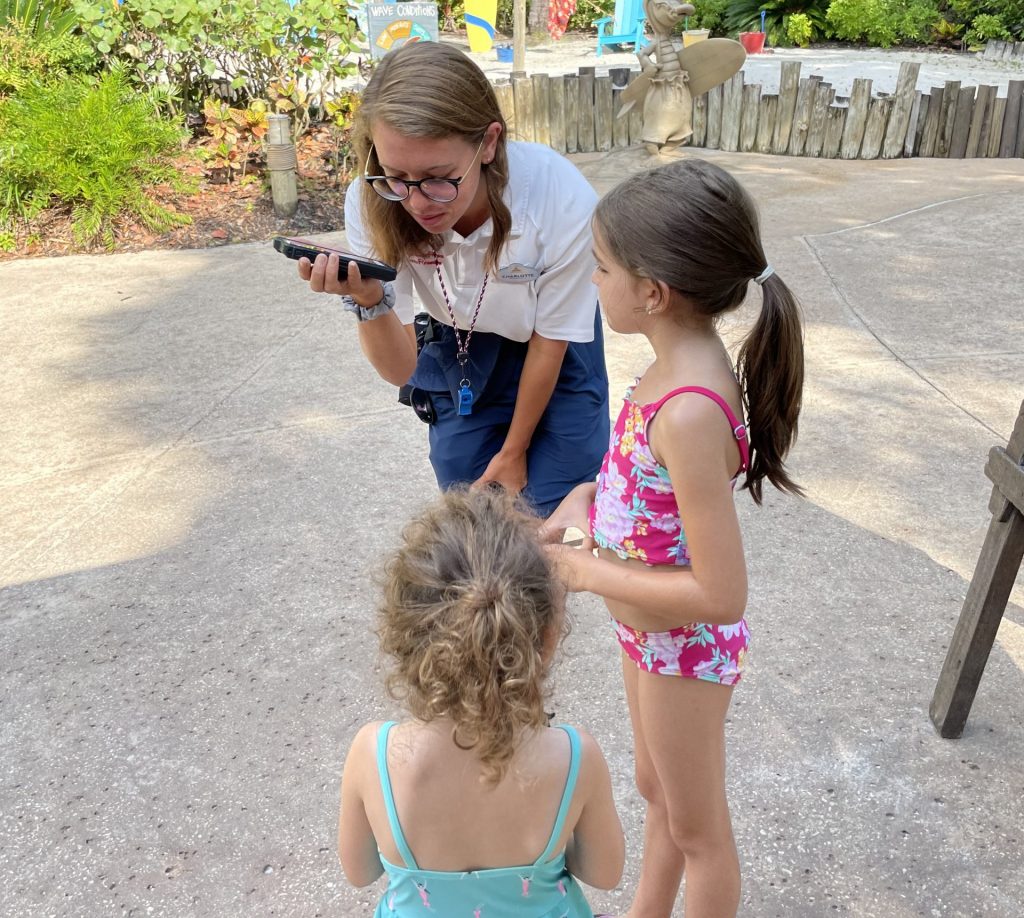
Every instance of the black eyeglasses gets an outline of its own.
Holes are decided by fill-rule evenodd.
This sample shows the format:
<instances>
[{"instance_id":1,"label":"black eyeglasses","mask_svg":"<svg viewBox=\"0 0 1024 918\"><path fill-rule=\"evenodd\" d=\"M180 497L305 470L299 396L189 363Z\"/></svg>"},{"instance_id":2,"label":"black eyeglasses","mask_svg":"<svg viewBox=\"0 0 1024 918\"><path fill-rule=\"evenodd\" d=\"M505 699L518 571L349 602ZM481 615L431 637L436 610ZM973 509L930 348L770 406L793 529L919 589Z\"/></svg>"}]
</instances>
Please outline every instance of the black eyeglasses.
<instances>
[{"instance_id":1,"label":"black eyeglasses","mask_svg":"<svg viewBox=\"0 0 1024 918\"><path fill-rule=\"evenodd\" d=\"M449 203L457 197L459 185L465 180L465 175L457 178L429 178L418 180L406 180L391 176L371 176L366 174L373 145L371 144L364 167L364 179L378 195L387 200L395 202L405 200L409 197L412 188L416 188L428 199L437 203ZM467 174L476 162L482 148L482 139L473 158L466 170Z\"/></svg>"}]
</instances>

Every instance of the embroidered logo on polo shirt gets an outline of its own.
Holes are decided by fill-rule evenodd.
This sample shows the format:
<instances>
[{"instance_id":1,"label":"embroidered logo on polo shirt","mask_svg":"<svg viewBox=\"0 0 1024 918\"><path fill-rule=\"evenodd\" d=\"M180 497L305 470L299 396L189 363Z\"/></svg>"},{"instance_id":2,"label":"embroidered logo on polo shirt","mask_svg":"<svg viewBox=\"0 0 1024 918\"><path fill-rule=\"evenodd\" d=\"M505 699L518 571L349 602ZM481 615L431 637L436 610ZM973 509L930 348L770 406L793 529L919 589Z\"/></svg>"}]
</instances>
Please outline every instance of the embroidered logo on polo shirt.
<instances>
[{"instance_id":1,"label":"embroidered logo on polo shirt","mask_svg":"<svg viewBox=\"0 0 1024 918\"><path fill-rule=\"evenodd\" d=\"M537 280L540 273L536 267L523 265L518 263L515 263L499 268L498 275L501 280L510 283L530 283Z\"/></svg>"}]
</instances>

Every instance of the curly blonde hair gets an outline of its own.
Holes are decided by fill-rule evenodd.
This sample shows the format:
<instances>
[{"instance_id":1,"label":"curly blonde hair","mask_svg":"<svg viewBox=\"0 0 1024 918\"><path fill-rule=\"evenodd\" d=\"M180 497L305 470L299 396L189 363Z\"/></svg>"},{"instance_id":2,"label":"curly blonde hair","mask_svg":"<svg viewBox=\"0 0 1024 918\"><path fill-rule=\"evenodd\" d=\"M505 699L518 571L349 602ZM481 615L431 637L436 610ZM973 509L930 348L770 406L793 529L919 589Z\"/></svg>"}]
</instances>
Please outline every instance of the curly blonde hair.
<instances>
[{"instance_id":1,"label":"curly blonde hair","mask_svg":"<svg viewBox=\"0 0 1024 918\"><path fill-rule=\"evenodd\" d=\"M387 564L378 631L382 650L395 661L386 683L392 697L404 703L414 718L426 723L442 717L452 720L452 739L461 748L474 750L482 763L484 777L495 784L502 779L524 733L546 725L545 684L550 653L564 628L564 590L556 580L536 533L538 522L501 491L450 491L405 528L400 547Z\"/></svg>"}]
</instances>

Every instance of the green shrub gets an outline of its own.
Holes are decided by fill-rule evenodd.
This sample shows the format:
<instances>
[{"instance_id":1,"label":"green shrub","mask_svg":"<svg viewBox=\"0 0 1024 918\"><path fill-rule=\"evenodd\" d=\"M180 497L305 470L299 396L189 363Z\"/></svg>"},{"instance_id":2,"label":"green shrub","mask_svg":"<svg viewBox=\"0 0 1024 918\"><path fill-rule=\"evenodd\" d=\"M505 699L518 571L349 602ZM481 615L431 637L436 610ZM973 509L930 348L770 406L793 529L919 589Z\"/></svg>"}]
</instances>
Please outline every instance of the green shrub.
<instances>
[{"instance_id":1,"label":"green shrub","mask_svg":"<svg viewBox=\"0 0 1024 918\"><path fill-rule=\"evenodd\" d=\"M863 41L882 47L890 47L905 41L922 42L928 40L941 16L937 4L931 0L832 0L826 16L832 36L851 41Z\"/></svg>"},{"instance_id":2,"label":"green shrub","mask_svg":"<svg viewBox=\"0 0 1024 918\"><path fill-rule=\"evenodd\" d=\"M121 69L114 69L95 79L79 76L48 84L34 83L0 104L0 228L10 230L17 220L30 220L47 207L57 203L71 208L73 233L78 243L89 244L100 238L109 249L114 245L113 224L123 214L135 217L157 232L188 220L161 207L146 192L153 184L169 182L175 185L178 174L170 159L179 151L186 135L181 126L158 118L149 100L134 90Z\"/></svg>"},{"instance_id":3,"label":"green shrub","mask_svg":"<svg viewBox=\"0 0 1024 918\"><path fill-rule=\"evenodd\" d=\"M695 16L690 17L689 28L694 29L708 29L713 36L722 36L727 34L726 15L730 0L703 0L693 4L697 9Z\"/></svg>"},{"instance_id":4,"label":"green shrub","mask_svg":"<svg viewBox=\"0 0 1024 918\"><path fill-rule=\"evenodd\" d=\"M28 32L36 37L65 35L74 30L78 23L78 19L71 7L71 0L0 0L0 26L11 25Z\"/></svg>"},{"instance_id":5,"label":"green shrub","mask_svg":"<svg viewBox=\"0 0 1024 918\"><path fill-rule=\"evenodd\" d=\"M826 16L829 5L828 0L729 0L725 16L725 28L730 33L749 31L760 31L761 25L760 12L765 11L765 31L768 44L777 46L789 44L788 25L792 16L798 14L805 16L811 27L811 40L823 34L826 28Z\"/></svg>"},{"instance_id":6,"label":"green shrub","mask_svg":"<svg viewBox=\"0 0 1024 918\"><path fill-rule=\"evenodd\" d=\"M999 16L992 14L980 14L973 19L970 27L966 34L965 39L969 45L982 44L990 40L1008 40L1013 37Z\"/></svg>"},{"instance_id":7,"label":"green shrub","mask_svg":"<svg viewBox=\"0 0 1024 918\"><path fill-rule=\"evenodd\" d=\"M73 0L86 34L101 54L129 65L134 79L147 88L170 83L187 112L200 112L204 99L226 87L237 93L236 104L263 98L288 99L298 132L306 125L313 111L323 112L323 101L337 91L334 81L354 74L358 65L352 58L357 26L348 16L346 4L330 0L300 0L293 9L286 0L133 0L111 9L110 0Z\"/></svg>"},{"instance_id":8,"label":"green shrub","mask_svg":"<svg viewBox=\"0 0 1024 918\"><path fill-rule=\"evenodd\" d=\"M44 82L57 80L69 75L91 73L97 68L97 58L88 42L80 36L66 33L48 33L38 36L21 23L10 23L0 27L0 97L21 90L34 81Z\"/></svg>"},{"instance_id":9,"label":"green shrub","mask_svg":"<svg viewBox=\"0 0 1024 918\"><path fill-rule=\"evenodd\" d=\"M804 13L790 15L787 26L787 37L792 44L801 47L807 47L810 42L812 34L812 27L809 19Z\"/></svg>"}]
</instances>

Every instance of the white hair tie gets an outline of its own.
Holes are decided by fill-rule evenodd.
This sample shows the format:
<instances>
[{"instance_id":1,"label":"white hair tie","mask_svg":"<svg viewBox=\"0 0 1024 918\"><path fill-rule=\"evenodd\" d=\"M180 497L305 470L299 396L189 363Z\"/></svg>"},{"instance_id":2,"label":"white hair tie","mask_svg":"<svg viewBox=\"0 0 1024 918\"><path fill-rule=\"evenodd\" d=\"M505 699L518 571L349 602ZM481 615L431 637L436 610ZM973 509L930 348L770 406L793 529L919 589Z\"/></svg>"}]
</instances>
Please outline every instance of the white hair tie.
<instances>
[{"instance_id":1,"label":"white hair tie","mask_svg":"<svg viewBox=\"0 0 1024 918\"><path fill-rule=\"evenodd\" d=\"M753 278L754 282L759 285L763 285L765 281L775 273L775 271L772 265L768 264L759 275Z\"/></svg>"}]
</instances>

